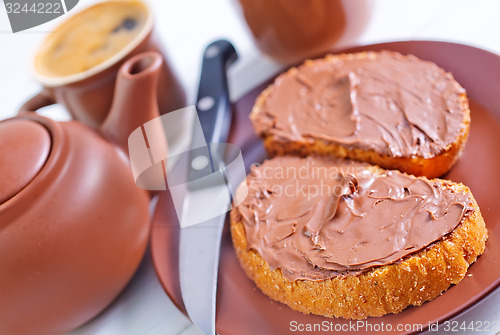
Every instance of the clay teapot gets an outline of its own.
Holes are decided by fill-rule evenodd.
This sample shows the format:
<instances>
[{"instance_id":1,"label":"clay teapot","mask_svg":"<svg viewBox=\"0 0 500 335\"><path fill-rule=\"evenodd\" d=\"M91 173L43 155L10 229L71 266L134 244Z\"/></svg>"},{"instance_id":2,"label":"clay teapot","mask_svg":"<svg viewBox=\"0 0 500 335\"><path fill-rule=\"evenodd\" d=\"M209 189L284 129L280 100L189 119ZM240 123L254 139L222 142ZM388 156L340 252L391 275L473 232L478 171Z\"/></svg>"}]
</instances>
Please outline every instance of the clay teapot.
<instances>
[{"instance_id":1,"label":"clay teapot","mask_svg":"<svg viewBox=\"0 0 500 335\"><path fill-rule=\"evenodd\" d=\"M149 237L149 194L135 185L126 153L127 139L131 131L145 122L158 116L156 101L156 86L162 59L158 53L146 52L130 59L119 69L113 106L104 123L96 130L76 121L57 122L33 113L25 113L0 122L0 334L59 334L75 328L97 315L117 296L131 278L143 257Z\"/></svg>"}]
</instances>

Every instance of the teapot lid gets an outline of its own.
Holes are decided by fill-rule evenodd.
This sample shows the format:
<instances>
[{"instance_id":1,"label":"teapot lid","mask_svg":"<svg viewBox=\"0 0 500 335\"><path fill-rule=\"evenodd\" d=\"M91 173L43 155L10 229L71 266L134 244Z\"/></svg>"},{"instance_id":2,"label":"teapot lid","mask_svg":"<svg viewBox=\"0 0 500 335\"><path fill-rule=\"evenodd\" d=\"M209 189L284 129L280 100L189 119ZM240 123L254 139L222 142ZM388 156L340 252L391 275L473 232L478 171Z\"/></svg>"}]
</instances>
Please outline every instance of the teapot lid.
<instances>
[{"instance_id":1,"label":"teapot lid","mask_svg":"<svg viewBox=\"0 0 500 335\"><path fill-rule=\"evenodd\" d=\"M0 122L0 204L4 203L18 193L32 181L44 165L49 155L51 148L51 137L48 130L41 124L30 120L14 118Z\"/></svg>"}]
</instances>

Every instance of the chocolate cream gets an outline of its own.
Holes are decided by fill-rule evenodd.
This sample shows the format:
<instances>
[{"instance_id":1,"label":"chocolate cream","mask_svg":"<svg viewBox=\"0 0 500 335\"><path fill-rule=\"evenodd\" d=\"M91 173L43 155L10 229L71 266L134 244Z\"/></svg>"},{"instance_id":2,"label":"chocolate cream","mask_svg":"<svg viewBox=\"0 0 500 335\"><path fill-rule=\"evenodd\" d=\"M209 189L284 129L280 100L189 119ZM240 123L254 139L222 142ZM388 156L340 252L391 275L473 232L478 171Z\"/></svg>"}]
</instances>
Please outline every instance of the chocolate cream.
<instances>
[{"instance_id":1,"label":"chocolate cream","mask_svg":"<svg viewBox=\"0 0 500 335\"><path fill-rule=\"evenodd\" d=\"M393 263L430 245L455 229L470 208L469 194L457 192L451 188L449 183L417 178L394 171L385 171L381 174L365 163L310 157L304 159L285 156L265 161L262 165L253 167L247 179L249 195L238 207L245 229L248 248L258 252L272 269L280 268L285 276L291 280L303 279L317 281L340 275L359 274L374 267Z\"/></svg>"},{"instance_id":2,"label":"chocolate cream","mask_svg":"<svg viewBox=\"0 0 500 335\"><path fill-rule=\"evenodd\" d=\"M463 123L468 109L464 97L465 91L450 75L433 63L421 60L414 56L404 56L395 52L383 51L378 53L370 52L361 57L357 54L338 57L330 57L305 64L278 77L263 104L258 118L254 119L254 125L258 133L275 136L282 139L294 141L309 141L315 139L330 141L350 147L371 150L393 157L409 157L414 156L429 158L439 154L455 141L464 127Z\"/></svg>"}]
</instances>

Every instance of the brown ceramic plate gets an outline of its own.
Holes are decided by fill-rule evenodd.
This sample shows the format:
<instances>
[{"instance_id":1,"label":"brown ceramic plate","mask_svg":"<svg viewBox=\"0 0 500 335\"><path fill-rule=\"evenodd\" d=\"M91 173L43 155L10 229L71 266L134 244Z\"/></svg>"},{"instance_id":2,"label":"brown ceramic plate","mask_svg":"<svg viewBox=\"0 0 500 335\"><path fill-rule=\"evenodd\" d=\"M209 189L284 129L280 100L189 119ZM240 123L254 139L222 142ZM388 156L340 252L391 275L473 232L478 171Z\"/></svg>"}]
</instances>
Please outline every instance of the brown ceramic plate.
<instances>
[{"instance_id":1,"label":"brown ceramic plate","mask_svg":"<svg viewBox=\"0 0 500 335\"><path fill-rule=\"evenodd\" d=\"M377 318L369 318L365 321L373 325L374 333L380 333L376 327L391 325L394 334L417 333L411 330L396 332L397 324L421 324L425 327L430 323L440 322L453 317L471 307L497 287L500 282L500 268L496 259L500 253L500 206L496 203L500 193L500 56L474 47L450 43L425 41L410 41L370 45L347 50L347 52L388 49L415 55L425 60L433 61L448 71L467 89L471 104L471 134L465 150L459 161L445 177L454 181L462 182L470 187L481 209L489 231L486 251L471 267L466 278L437 298L418 307L410 307L398 314L392 314ZM236 258L228 229L223 234L219 274L217 310L217 332L223 335L270 334L290 334L290 322L295 321L299 324L322 324L334 330L349 326L349 320L331 319L297 312L282 304L273 301L259 291L245 275ZM183 311L178 275L178 224L169 194L164 191L160 196L154 219L152 233L152 252L158 276L167 293L176 305ZM256 97L270 82L266 82L252 91L235 103L235 117L230 141L241 147L247 168L252 162L261 162L265 157L262 143L254 134L248 116Z\"/></svg>"}]
</instances>

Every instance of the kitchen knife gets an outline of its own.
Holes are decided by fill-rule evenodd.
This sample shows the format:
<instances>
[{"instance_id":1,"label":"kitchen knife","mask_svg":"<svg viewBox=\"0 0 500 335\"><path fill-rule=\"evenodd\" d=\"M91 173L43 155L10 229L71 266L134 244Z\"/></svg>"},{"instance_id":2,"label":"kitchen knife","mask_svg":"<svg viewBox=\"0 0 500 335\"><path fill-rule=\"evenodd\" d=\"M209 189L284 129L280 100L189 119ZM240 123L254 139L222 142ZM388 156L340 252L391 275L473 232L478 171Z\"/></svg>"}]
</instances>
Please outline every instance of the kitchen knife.
<instances>
[{"instance_id":1,"label":"kitchen knife","mask_svg":"<svg viewBox=\"0 0 500 335\"><path fill-rule=\"evenodd\" d=\"M190 151L186 166L188 179L195 182L189 183L182 207L180 239L179 244L179 269L181 290L182 296L187 313L195 325L206 334L215 335L216 296L217 280L221 236L227 211L231 206L231 193L227 185L227 178L225 170L224 159L223 145L217 145L227 141L231 124L232 114L229 97L226 73L229 66L236 60L237 56L235 49L228 41L219 40L210 44L205 50L203 58L197 105L198 116L207 146ZM218 206L219 215L206 221L192 225L188 221L198 213L205 211L214 211L213 206ZM205 203L206 209L194 205L199 203L195 198L206 197L208 193L213 201Z\"/></svg>"}]
</instances>

